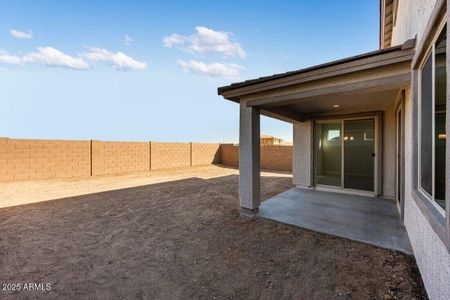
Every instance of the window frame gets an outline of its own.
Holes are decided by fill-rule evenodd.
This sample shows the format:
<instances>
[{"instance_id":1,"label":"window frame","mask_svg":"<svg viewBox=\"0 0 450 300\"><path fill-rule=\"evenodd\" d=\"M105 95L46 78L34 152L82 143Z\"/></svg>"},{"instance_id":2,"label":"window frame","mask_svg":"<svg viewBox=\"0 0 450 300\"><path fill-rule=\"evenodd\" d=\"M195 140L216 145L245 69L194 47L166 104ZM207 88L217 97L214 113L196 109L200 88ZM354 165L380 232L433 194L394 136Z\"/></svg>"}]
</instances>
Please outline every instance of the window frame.
<instances>
[{"instance_id":1,"label":"window frame","mask_svg":"<svg viewBox=\"0 0 450 300\"><path fill-rule=\"evenodd\" d=\"M418 127L417 136L418 134L417 151L417 158L418 163L417 168L417 189L436 209L444 218L446 215L446 210L450 209L446 206L445 210L437 204L435 197L435 136L434 138L435 132L435 91L436 86L435 77L435 72L436 68L435 63L435 47L436 43L447 24L447 20L445 18L439 25L433 38L430 42L431 46L429 46L418 67L418 104L417 102L418 110L417 117ZM432 192L431 196L422 186L421 181L421 162L422 158L421 154L422 136L422 76L423 70L430 56L431 56L432 71L431 82L432 91L431 92L432 97L431 102L432 107L431 112L432 116L431 125L433 137L432 140Z\"/></svg>"}]
</instances>

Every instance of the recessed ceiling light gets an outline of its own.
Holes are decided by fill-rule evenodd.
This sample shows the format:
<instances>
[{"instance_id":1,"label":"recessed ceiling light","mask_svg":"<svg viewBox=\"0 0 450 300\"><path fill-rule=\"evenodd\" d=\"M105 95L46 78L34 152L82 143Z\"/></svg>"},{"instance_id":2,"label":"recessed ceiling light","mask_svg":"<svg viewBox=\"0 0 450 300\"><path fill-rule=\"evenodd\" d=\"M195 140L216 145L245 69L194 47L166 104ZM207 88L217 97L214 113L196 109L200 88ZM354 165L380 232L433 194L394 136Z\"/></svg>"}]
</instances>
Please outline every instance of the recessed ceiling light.
<instances>
[{"instance_id":1,"label":"recessed ceiling light","mask_svg":"<svg viewBox=\"0 0 450 300\"><path fill-rule=\"evenodd\" d=\"M337 104L336 104L331 107L335 108L339 108L341 106Z\"/></svg>"}]
</instances>

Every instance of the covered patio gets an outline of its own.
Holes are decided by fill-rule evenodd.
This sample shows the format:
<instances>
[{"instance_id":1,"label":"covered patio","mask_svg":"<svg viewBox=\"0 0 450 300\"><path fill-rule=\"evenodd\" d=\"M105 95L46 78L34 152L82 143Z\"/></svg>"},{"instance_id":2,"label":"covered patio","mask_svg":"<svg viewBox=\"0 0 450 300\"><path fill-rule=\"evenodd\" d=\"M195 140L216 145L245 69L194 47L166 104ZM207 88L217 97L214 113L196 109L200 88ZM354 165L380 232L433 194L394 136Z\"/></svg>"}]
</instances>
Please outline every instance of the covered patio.
<instances>
[{"instance_id":1,"label":"covered patio","mask_svg":"<svg viewBox=\"0 0 450 300\"><path fill-rule=\"evenodd\" d=\"M240 125L239 186L241 215L258 216L338 236L408 253L412 252L406 232L402 224L404 203L404 98L405 89L411 82L410 64L414 53L415 40L409 40L402 45L384 49L304 69L246 81L219 88L218 93L227 99L240 104ZM260 207L260 114L293 123L293 184L298 187L267 200Z\"/></svg>"},{"instance_id":2,"label":"covered patio","mask_svg":"<svg viewBox=\"0 0 450 300\"><path fill-rule=\"evenodd\" d=\"M412 250L405 227L401 223L396 205L391 200L354 195L321 191L316 191L298 188L293 188L262 202L257 216L287 224L294 225L311 230L349 239L412 255Z\"/></svg>"}]
</instances>

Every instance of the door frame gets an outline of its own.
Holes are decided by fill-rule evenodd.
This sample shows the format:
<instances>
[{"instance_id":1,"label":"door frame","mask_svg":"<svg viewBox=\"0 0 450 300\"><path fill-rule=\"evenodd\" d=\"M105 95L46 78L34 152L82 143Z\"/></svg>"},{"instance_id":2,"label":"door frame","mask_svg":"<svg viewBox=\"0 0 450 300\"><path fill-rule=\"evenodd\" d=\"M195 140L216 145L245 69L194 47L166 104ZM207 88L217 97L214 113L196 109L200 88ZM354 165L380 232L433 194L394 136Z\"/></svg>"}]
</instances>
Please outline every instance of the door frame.
<instances>
[{"instance_id":1,"label":"door frame","mask_svg":"<svg viewBox=\"0 0 450 300\"><path fill-rule=\"evenodd\" d=\"M404 222L404 209L405 203L404 199L405 187L405 91L403 88L399 93L396 100L395 105L395 172L396 179L395 182L395 197L396 203L398 207L399 212L401 221Z\"/></svg>"},{"instance_id":2,"label":"door frame","mask_svg":"<svg viewBox=\"0 0 450 300\"><path fill-rule=\"evenodd\" d=\"M375 112L373 113L367 113L352 115L344 115L326 116L313 119L312 149L313 158L312 171L312 177L313 187L318 190L337 192L367 196L373 196L377 197L381 194L382 170L382 112ZM374 119L374 134L375 140L374 151L375 155L374 164L374 191L368 191L345 188L343 183L344 165L344 147L343 145L344 141L343 137L344 133L344 121L351 120L362 120L365 119ZM327 123L329 122L341 123L341 134L342 136L341 141L342 145L341 162L341 186L337 187L328 185L318 184L316 177L317 156L316 151L316 123Z\"/></svg>"}]
</instances>

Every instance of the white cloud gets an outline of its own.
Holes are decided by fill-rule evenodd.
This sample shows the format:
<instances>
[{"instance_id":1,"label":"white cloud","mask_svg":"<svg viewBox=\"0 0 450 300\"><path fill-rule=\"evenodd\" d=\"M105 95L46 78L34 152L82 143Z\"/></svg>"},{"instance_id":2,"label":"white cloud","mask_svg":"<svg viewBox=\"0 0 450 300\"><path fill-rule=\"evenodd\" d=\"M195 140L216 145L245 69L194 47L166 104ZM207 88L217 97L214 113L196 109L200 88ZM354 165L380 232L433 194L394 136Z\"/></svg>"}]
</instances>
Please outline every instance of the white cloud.
<instances>
[{"instance_id":1,"label":"white cloud","mask_svg":"<svg viewBox=\"0 0 450 300\"><path fill-rule=\"evenodd\" d=\"M33 33L31 31L25 32L13 29L11 29L10 32L10 34L14 37L18 39L33 39L34 37Z\"/></svg>"},{"instance_id":2,"label":"white cloud","mask_svg":"<svg viewBox=\"0 0 450 300\"><path fill-rule=\"evenodd\" d=\"M50 47L38 47L37 51L21 56L13 55L3 50L0 50L0 64L21 65L31 63L35 63L53 67L59 67L68 68L76 70L89 70L91 66L86 60L105 62L114 68L121 71L138 70L143 70L147 69L147 64L134 59L121 52L114 53L102 48L88 48L90 52L74 57L66 54L57 49Z\"/></svg>"},{"instance_id":3,"label":"white cloud","mask_svg":"<svg viewBox=\"0 0 450 300\"><path fill-rule=\"evenodd\" d=\"M184 36L176 34L173 34L164 38L163 43L164 47L170 48L174 46L179 46L184 50L193 53L219 53L229 57L236 57L245 58L246 54L245 52L238 42L232 41L233 34L231 33L217 31L201 26L195 27L196 33L189 36Z\"/></svg>"},{"instance_id":4,"label":"white cloud","mask_svg":"<svg viewBox=\"0 0 450 300\"><path fill-rule=\"evenodd\" d=\"M88 59L94 61L100 61L105 62L112 66L113 68L121 71L138 70L145 70L149 66L144 62L140 62L128 56L122 52L113 53L105 49L99 48L87 48L91 51L83 56Z\"/></svg>"},{"instance_id":5,"label":"white cloud","mask_svg":"<svg viewBox=\"0 0 450 300\"><path fill-rule=\"evenodd\" d=\"M127 35L124 35L124 44L128 46L129 44L130 46L133 41L134 43L134 39Z\"/></svg>"},{"instance_id":6,"label":"white cloud","mask_svg":"<svg viewBox=\"0 0 450 300\"><path fill-rule=\"evenodd\" d=\"M191 60L189 61L178 60L177 63L184 71L189 72L201 74L211 77L219 77L232 80L240 80L240 71L245 68L241 66L236 64L226 64L218 63L204 64L206 63Z\"/></svg>"},{"instance_id":7,"label":"white cloud","mask_svg":"<svg viewBox=\"0 0 450 300\"><path fill-rule=\"evenodd\" d=\"M39 47L37 52L29 53L23 57L23 62L37 63L53 67L60 67L73 69L78 70L88 70L90 67L88 63L81 58L77 58L67 55L60 51L54 48L50 47Z\"/></svg>"},{"instance_id":8,"label":"white cloud","mask_svg":"<svg viewBox=\"0 0 450 300\"><path fill-rule=\"evenodd\" d=\"M184 44L185 41L189 39L188 38L177 34L173 34L169 36L168 36L163 39L163 43L164 47L170 48L178 44Z\"/></svg>"},{"instance_id":9,"label":"white cloud","mask_svg":"<svg viewBox=\"0 0 450 300\"><path fill-rule=\"evenodd\" d=\"M23 64L23 62L22 58L14 55L12 55L5 51L1 50L0 51L0 63L6 64L19 65Z\"/></svg>"}]
</instances>

